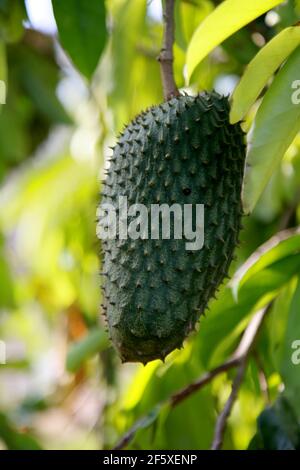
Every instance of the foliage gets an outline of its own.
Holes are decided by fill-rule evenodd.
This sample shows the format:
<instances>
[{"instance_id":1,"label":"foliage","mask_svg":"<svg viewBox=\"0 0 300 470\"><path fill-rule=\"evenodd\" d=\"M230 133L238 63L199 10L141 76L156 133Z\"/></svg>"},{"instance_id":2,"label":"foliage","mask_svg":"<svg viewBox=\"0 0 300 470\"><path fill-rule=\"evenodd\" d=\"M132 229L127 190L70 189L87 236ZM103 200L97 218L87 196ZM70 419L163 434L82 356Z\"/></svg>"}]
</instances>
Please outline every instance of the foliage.
<instances>
[{"instance_id":1,"label":"foliage","mask_svg":"<svg viewBox=\"0 0 300 470\"><path fill-rule=\"evenodd\" d=\"M53 7L59 33L59 37L62 45L68 52L74 63L85 76L90 79L95 71L100 57L105 45L106 37L105 8L104 0L91 0L87 2L83 0L66 0L62 2L59 0L53 0Z\"/></svg>"},{"instance_id":2,"label":"foliage","mask_svg":"<svg viewBox=\"0 0 300 470\"><path fill-rule=\"evenodd\" d=\"M190 42L187 52L187 60L188 78L190 79L194 70L201 60L213 49L227 38L247 24L267 11L279 4L282 0L265 0L262 2L259 0L252 0L251 5L248 4L247 0L226 0L219 7L203 21L195 32Z\"/></svg>"},{"instance_id":3,"label":"foliage","mask_svg":"<svg viewBox=\"0 0 300 470\"><path fill-rule=\"evenodd\" d=\"M232 279L222 287L217 299L210 302L210 309L200 323L199 330L186 341L184 348L169 355L164 363L155 360L146 366L120 363L106 336L103 318L99 320L101 297L99 286L99 243L96 237L96 208L109 150L122 126L144 109L162 101L160 73L156 59L162 43L162 24L156 1L136 0L88 1L52 1L60 41L30 26L30 9L22 0L0 0L0 79L7 83L6 104L0 105L0 339L7 344L7 363L0 366L0 447L13 449L38 448L112 448L133 425L133 435L127 447L134 449L208 449L211 444L218 414L226 403L236 371L233 367L217 375L209 383L174 407L169 400L172 395L228 359L235 351L248 324L260 308L270 306L248 361L245 376L228 422L223 447L227 449L299 449L299 393L300 303L299 277L300 265L299 205L300 165L299 106L291 101L293 82L299 80L299 2L223 0L176 0L175 14L174 75L180 90L194 94L204 89L231 92L240 78L232 98L231 122L244 119L243 126L248 133L247 171L243 191L244 207L251 214L245 217L241 243L230 271Z\"/></svg>"}]
</instances>

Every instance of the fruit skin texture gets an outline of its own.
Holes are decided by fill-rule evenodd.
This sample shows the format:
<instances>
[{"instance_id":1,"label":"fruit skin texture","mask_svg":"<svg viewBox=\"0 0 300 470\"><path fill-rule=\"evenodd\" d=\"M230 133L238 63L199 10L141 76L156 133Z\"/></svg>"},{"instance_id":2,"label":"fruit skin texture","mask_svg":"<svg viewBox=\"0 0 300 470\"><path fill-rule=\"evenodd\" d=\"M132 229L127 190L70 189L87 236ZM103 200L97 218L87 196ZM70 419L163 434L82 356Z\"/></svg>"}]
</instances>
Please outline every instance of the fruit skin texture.
<instances>
[{"instance_id":1,"label":"fruit skin texture","mask_svg":"<svg viewBox=\"0 0 300 470\"><path fill-rule=\"evenodd\" d=\"M107 319L110 336L123 362L147 362L158 358L162 359L174 349L179 348L206 308L208 303L227 274L238 240L242 212L241 195L245 156L244 134L239 124L231 125L229 121L229 104L227 99L214 92L205 92L195 97L181 96L149 109L137 116L123 131L114 150L102 195L102 202L117 205L119 196L127 196L129 205L140 202L150 208L150 204L204 204L205 224L203 249L189 252L185 247L186 240L173 240L169 240L133 239L103 241L104 311Z\"/></svg>"}]
</instances>

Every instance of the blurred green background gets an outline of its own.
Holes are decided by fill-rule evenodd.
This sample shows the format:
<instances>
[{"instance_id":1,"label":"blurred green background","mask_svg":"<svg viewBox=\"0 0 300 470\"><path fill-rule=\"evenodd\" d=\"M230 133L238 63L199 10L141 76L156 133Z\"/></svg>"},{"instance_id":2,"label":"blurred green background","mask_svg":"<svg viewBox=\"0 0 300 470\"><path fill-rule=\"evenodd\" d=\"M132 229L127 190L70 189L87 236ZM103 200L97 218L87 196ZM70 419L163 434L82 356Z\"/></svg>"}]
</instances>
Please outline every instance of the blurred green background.
<instances>
[{"instance_id":1,"label":"blurred green background","mask_svg":"<svg viewBox=\"0 0 300 470\"><path fill-rule=\"evenodd\" d=\"M7 80L7 99L0 112L0 340L6 343L7 363L0 366L0 448L91 449L111 448L136 420L154 410L156 405L182 387L197 379L202 373L224 361L236 347L247 322L256 309L274 298L274 303L247 368L247 373L231 415L223 447L229 449L246 449L257 430L257 417L274 401L279 412L268 409L260 423L270 420L284 436L286 425L276 424L282 411L282 392L293 408L291 419L298 423L300 411L297 395L300 385L300 368L291 364L291 342L300 338L300 299L298 283L300 242L297 236L264 256L262 264L244 288L236 302L228 286L224 285L218 299L211 302L210 312L200 320L199 332L189 337L183 350L172 353L164 364L156 361L146 366L131 364L122 365L108 342L100 313L99 242L96 237L96 210L107 157L118 133L129 120L146 107L163 101L158 60L162 38L162 16L160 0L111 0L106 2L106 16L100 26L103 48L97 69L90 82L74 68L73 63L60 46L50 0L0 0L0 79ZM190 93L213 88L224 94L231 93L248 63L263 45L282 29L298 21L298 3L290 0L251 23L228 39L200 64L189 88L185 87L185 53L194 30L219 2L210 0L176 1L175 77L179 88ZM217 415L228 397L234 371L220 375L204 388L172 410L167 405L139 428L129 447L133 449L206 449L210 447ZM274 174L253 214L245 219L241 245L231 269L232 275L255 249L283 228L297 226L300 215L300 140L298 136ZM245 127L251 124L251 112ZM288 426L288 438L294 439Z\"/></svg>"}]
</instances>

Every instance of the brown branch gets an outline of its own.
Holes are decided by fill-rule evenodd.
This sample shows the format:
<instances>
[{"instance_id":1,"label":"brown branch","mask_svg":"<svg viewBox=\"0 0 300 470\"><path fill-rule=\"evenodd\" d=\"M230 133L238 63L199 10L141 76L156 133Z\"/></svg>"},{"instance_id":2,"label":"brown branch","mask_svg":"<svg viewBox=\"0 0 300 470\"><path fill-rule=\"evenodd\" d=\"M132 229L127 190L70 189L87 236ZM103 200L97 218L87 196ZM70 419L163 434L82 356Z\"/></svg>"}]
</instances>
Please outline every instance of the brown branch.
<instances>
[{"instance_id":1,"label":"brown branch","mask_svg":"<svg viewBox=\"0 0 300 470\"><path fill-rule=\"evenodd\" d=\"M186 387L175 393L161 405L165 404L169 404L173 408L210 382L219 374L227 371L239 364L239 358L233 357L209 372L205 373L199 379ZM143 417L136 422L129 430L128 432L124 434L113 450L119 450L123 449L131 442L135 435L138 430L147 417Z\"/></svg>"},{"instance_id":2,"label":"brown branch","mask_svg":"<svg viewBox=\"0 0 300 470\"><path fill-rule=\"evenodd\" d=\"M253 351L264 320L267 314L270 310L273 304L273 300L254 315L249 323L235 352L227 361L201 376L198 380L187 386L174 394L162 404L168 404L173 408L206 385L212 381L218 374L229 371L232 367L238 367L237 373L232 386L232 391L226 404L217 421L214 438L211 449L220 449L222 445L224 435L228 419L235 401L237 398L239 389L242 383L246 369L248 360ZM257 249L253 254L236 273L231 284L238 283L249 268L253 266L260 256L283 241L292 236L300 233L300 226L295 228L283 230L274 236L264 244ZM146 418L145 417L136 422L134 426L123 436L114 449L122 449L131 442L140 426ZM263 375L263 380L266 382L264 371L260 368ZM267 397L268 390L265 391ZM265 387L262 387L263 392Z\"/></svg>"},{"instance_id":3,"label":"brown branch","mask_svg":"<svg viewBox=\"0 0 300 470\"><path fill-rule=\"evenodd\" d=\"M175 0L165 0L165 6L163 15L164 23L164 32L163 43L162 48L158 60L160 62L162 83L163 86L164 98L167 102L172 96L178 96L179 92L176 85L174 77L173 68L173 63L174 59L173 54L174 32L174 10Z\"/></svg>"},{"instance_id":4,"label":"brown branch","mask_svg":"<svg viewBox=\"0 0 300 470\"><path fill-rule=\"evenodd\" d=\"M253 349L262 326L263 322L273 303L273 300L265 307L257 312L252 318L244 333L241 341L235 353L238 358L238 363L239 365L236 376L233 382L231 392L223 410L219 416L216 424L214 437L211 449L214 450L219 450L222 446L228 419L230 415L234 404L238 396L238 393L243 381L245 374L249 357Z\"/></svg>"},{"instance_id":5,"label":"brown branch","mask_svg":"<svg viewBox=\"0 0 300 470\"><path fill-rule=\"evenodd\" d=\"M154 419L152 415L150 418L150 416L155 410L155 416L157 415L163 404L159 404L161 405L156 406L149 415L143 417L137 421L121 439L118 443L113 449L114 450L121 450L123 449L131 442L135 435L138 430L148 425L149 425L149 421L153 422L155 418Z\"/></svg>"},{"instance_id":6,"label":"brown branch","mask_svg":"<svg viewBox=\"0 0 300 470\"><path fill-rule=\"evenodd\" d=\"M238 392L243 381L245 373L247 361L244 359L240 364L235 378L233 382L232 387L231 393L227 401L223 410L219 416L216 425L215 430L215 434L213 442L210 450L217 450L221 449L223 441L224 434L226 429L227 421L231 413L232 408L238 396Z\"/></svg>"},{"instance_id":7,"label":"brown branch","mask_svg":"<svg viewBox=\"0 0 300 470\"><path fill-rule=\"evenodd\" d=\"M289 208L288 206L279 221L279 225L278 230L282 230L288 228L294 217L296 213L296 211L300 201L300 191L298 188L295 195L294 200L291 204Z\"/></svg>"},{"instance_id":8,"label":"brown branch","mask_svg":"<svg viewBox=\"0 0 300 470\"><path fill-rule=\"evenodd\" d=\"M192 394L199 390L214 379L218 375L223 372L225 372L238 365L239 361L238 357L233 357L209 372L205 373L200 379L194 382L173 395L171 396L170 401L171 406L174 407L187 398Z\"/></svg>"},{"instance_id":9,"label":"brown branch","mask_svg":"<svg viewBox=\"0 0 300 470\"><path fill-rule=\"evenodd\" d=\"M232 385L232 390L223 410L219 416L216 424L214 437L211 449L216 450L221 449L228 419L234 404L238 396L238 393L243 381L247 366L247 362L255 344L265 317L273 305L273 299L267 306L256 313L246 329L242 339L235 353L239 358L239 365L237 373ZM300 233L300 227L283 230L270 239L264 244L259 247L236 273L230 285L240 282L247 270L253 266L262 255L282 242L292 236ZM258 356L254 354L259 368L259 378L262 391L269 401L269 396L266 378ZM290 219L290 215L286 221L286 225Z\"/></svg>"},{"instance_id":10,"label":"brown branch","mask_svg":"<svg viewBox=\"0 0 300 470\"><path fill-rule=\"evenodd\" d=\"M271 403L270 402L270 396L267 378L263 365L263 364L257 351L255 351L253 355L257 366L258 368L258 376L260 387L262 393L265 398L267 404Z\"/></svg>"}]
</instances>

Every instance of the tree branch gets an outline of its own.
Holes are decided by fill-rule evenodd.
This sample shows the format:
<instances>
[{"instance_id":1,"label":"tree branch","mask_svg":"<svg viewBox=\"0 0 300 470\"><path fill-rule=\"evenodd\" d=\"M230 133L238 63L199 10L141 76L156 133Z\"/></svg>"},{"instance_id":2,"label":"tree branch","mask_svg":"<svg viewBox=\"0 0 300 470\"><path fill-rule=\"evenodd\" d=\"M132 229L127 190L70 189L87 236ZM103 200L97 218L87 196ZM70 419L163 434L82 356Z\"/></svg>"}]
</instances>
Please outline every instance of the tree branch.
<instances>
[{"instance_id":1,"label":"tree branch","mask_svg":"<svg viewBox=\"0 0 300 470\"><path fill-rule=\"evenodd\" d=\"M196 381L172 395L172 396L162 404L168 404L173 408L175 407L194 393L198 391L213 380L216 376L233 368L238 366L238 370L236 378L234 381L232 391L228 401L223 411L218 420L216 428L214 442L221 446L226 426L226 423L229 416L243 378L248 358L252 352L258 335L260 331L263 321L267 313L271 309L272 301L265 308L255 313L246 329L238 346L231 358L210 371L205 373ZM136 433L140 427L140 423L144 423L147 416L136 422L133 426L120 440L113 450L120 450L127 446L133 439Z\"/></svg>"},{"instance_id":2,"label":"tree branch","mask_svg":"<svg viewBox=\"0 0 300 470\"><path fill-rule=\"evenodd\" d=\"M162 83L163 86L164 98L167 102L172 96L178 96L179 92L176 85L174 77L173 68L173 60L174 26L174 10L175 0L165 0L165 6L163 15L164 23L164 32L163 43L162 48L158 60L160 62Z\"/></svg>"},{"instance_id":3,"label":"tree branch","mask_svg":"<svg viewBox=\"0 0 300 470\"><path fill-rule=\"evenodd\" d=\"M258 368L258 377L261 391L265 399L267 404L270 404L270 396L267 378L263 365L263 364L257 351L255 351L253 355L257 366Z\"/></svg>"},{"instance_id":4,"label":"tree branch","mask_svg":"<svg viewBox=\"0 0 300 470\"><path fill-rule=\"evenodd\" d=\"M223 410L219 416L216 425L215 430L215 434L213 442L210 450L217 450L221 449L223 441L224 434L226 429L227 421L231 413L232 408L236 399L237 399L238 393L244 377L247 363L246 359L243 359L239 366L236 376L233 382L232 387L231 393L228 399Z\"/></svg>"},{"instance_id":5,"label":"tree branch","mask_svg":"<svg viewBox=\"0 0 300 470\"><path fill-rule=\"evenodd\" d=\"M198 380L177 392L170 397L163 403L161 405L165 404L169 404L173 408L186 399L191 395L202 388L211 381L219 374L227 371L239 364L239 358L236 357L228 360L210 371L204 374ZM113 450L121 450L125 448L133 439L136 433L147 419L147 416L138 420L122 437Z\"/></svg>"},{"instance_id":6,"label":"tree branch","mask_svg":"<svg viewBox=\"0 0 300 470\"><path fill-rule=\"evenodd\" d=\"M237 373L232 385L232 390L223 410L219 416L216 424L214 437L211 449L214 450L219 450L222 446L225 432L227 425L227 421L231 413L234 404L238 396L238 393L243 381L245 374L249 357L254 347L265 317L271 308L273 301L271 301L267 306L257 312L252 318L246 329L244 334L235 354L237 355L239 367L238 368Z\"/></svg>"},{"instance_id":7,"label":"tree branch","mask_svg":"<svg viewBox=\"0 0 300 470\"><path fill-rule=\"evenodd\" d=\"M173 395L171 396L170 401L171 406L174 407L194 393L199 390L214 379L218 374L225 372L238 365L239 359L233 357L209 372L205 373L200 379L194 382Z\"/></svg>"}]
</instances>

